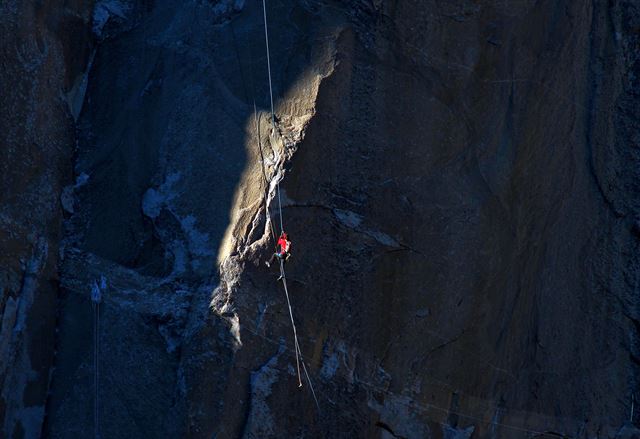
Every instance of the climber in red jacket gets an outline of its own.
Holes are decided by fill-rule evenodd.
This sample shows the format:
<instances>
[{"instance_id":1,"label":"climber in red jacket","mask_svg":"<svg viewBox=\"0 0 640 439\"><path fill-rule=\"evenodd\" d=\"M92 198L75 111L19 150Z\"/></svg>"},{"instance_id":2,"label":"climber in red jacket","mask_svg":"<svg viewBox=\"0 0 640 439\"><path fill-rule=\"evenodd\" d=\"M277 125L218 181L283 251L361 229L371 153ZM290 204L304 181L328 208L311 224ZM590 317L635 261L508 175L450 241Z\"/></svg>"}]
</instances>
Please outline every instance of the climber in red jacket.
<instances>
[{"instance_id":1,"label":"climber in red jacket","mask_svg":"<svg viewBox=\"0 0 640 439\"><path fill-rule=\"evenodd\" d=\"M265 263L269 268L274 261L276 257L285 263L290 256L291 243L288 238L287 233L283 231L280 236L276 244L277 248L276 252L271 256L270 260L265 262Z\"/></svg>"}]
</instances>

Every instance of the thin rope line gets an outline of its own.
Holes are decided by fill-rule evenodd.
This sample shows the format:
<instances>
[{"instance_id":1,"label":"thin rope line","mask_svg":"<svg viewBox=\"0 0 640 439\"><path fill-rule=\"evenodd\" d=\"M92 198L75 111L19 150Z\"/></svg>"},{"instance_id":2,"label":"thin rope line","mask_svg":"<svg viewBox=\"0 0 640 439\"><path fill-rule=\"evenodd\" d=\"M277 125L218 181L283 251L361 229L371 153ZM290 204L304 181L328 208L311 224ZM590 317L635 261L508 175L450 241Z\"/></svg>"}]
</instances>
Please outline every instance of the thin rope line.
<instances>
[{"instance_id":1,"label":"thin rope line","mask_svg":"<svg viewBox=\"0 0 640 439\"><path fill-rule=\"evenodd\" d=\"M96 400L96 427L97 431L96 433L97 439L100 437L100 426L99 422L100 404L100 344L100 303L98 303L96 308L97 314L97 324L96 339L97 343L96 354Z\"/></svg>"},{"instance_id":2,"label":"thin rope line","mask_svg":"<svg viewBox=\"0 0 640 439\"><path fill-rule=\"evenodd\" d=\"M284 230L283 225L283 221L282 208L280 191L279 180L278 181L276 185L278 200L279 214L280 224L280 228L281 234Z\"/></svg>"},{"instance_id":3,"label":"thin rope line","mask_svg":"<svg viewBox=\"0 0 640 439\"><path fill-rule=\"evenodd\" d=\"M271 111L272 125L272 137L275 137L276 131L275 116L273 98L273 94L272 79L270 63L270 55L268 33L267 17L266 6L266 0L262 0L263 6L264 27L265 33L266 52L267 58L268 73L269 87ZM282 233L284 230L283 223L281 199L279 182L281 181L279 179L276 183L276 190L277 190L280 221L280 232Z\"/></svg>"},{"instance_id":4,"label":"thin rope line","mask_svg":"<svg viewBox=\"0 0 640 439\"><path fill-rule=\"evenodd\" d=\"M93 413L94 423L94 438L97 438L96 419L97 392L97 387L96 383L97 379L97 371L96 367L97 363L97 350L96 335L97 331L96 314L96 305L94 302L92 305L92 320L93 330L92 334L93 338L93 358L94 374L93 378L94 390L94 409Z\"/></svg>"},{"instance_id":5,"label":"thin rope line","mask_svg":"<svg viewBox=\"0 0 640 439\"><path fill-rule=\"evenodd\" d=\"M265 190L263 195L265 204L265 211L266 219L269 225L272 235L275 244L276 241L276 234L271 217L270 209L268 199L268 195L269 181L267 177L265 169L264 156L260 135L260 131L257 112L257 109L254 98L253 104L254 110L254 117L256 129L256 134L258 142L259 150L261 158L261 165L262 173L265 185Z\"/></svg>"},{"instance_id":6,"label":"thin rope line","mask_svg":"<svg viewBox=\"0 0 640 439\"><path fill-rule=\"evenodd\" d=\"M99 309L99 302L96 302L94 308L94 384L94 435L95 439L99 439L99 387L98 389L99 381L99 320L100 316Z\"/></svg>"},{"instance_id":7,"label":"thin rope line","mask_svg":"<svg viewBox=\"0 0 640 439\"><path fill-rule=\"evenodd\" d=\"M300 367L301 362L315 402L319 412L320 408L314 388L304 362L298 340L296 328L286 281L286 273L284 269L284 260L280 259L280 264L281 274L291 322L294 336L294 341L297 371L299 387L302 387ZM264 26L268 73L270 102L271 108L272 130L272 139L276 134L275 112L274 109L273 96L272 77L271 73L269 44L266 5L266 0L262 0L263 8ZM282 206L280 186L280 180L282 177L276 176L276 189L278 200L278 205L280 228L281 235L284 230L283 221ZM269 209L267 204L267 214L269 214ZM260 143L260 150L262 156L262 149ZM254 112L256 110L254 101ZM264 167L264 156L262 162Z\"/></svg>"},{"instance_id":8,"label":"thin rope line","mask_svg":"<svg viewBox=\"0 0 640 439\"><path fill-rule=\"evenodd\" d=\"M288 306L291 321L293 329L294 337L296 360L299 384L299 387L302 387L300 371L300 363L301 363L315 402L318 411L320 412L320 408L314 388L306 367L297 336L297 331L294 320L286 280L286 273L284 267L284 261L280 260L282 280L284 288Z\"/></svg>"},{"instance_id":9,"label":"thin rope line","mask_svg":"<svg viewBox=\"0 0 640 439\"><path fill-rule=\"evenodd\" d=\"M267 57L268 71L269 83L270 99L271 107L272 123L274 132L275 134L275 123L274 108L273 99L272 84L270 62L269 44L268 37L267 21L266 4L266 0L262 0L263 6L264 25L265 33L266 51Z\"/></svg>"},{"instance_id":10,"label":"thin rope line","mask_svg":"<svg viewBox=\"0 0 640 439\"><path fill-rule=\"evenodd\" d=\"M299 347L297 335L297 331L294 320L287 286L286 281L286 274L284 270L284 261L280 258L280 269L285 293L291 322L293 330L294 338L294 345L296 356L296 362L298 378L299 383L299 387L302 387L300 368Z\"/></svg>"},{"instance_id":11,"label":"thin rope line","mask_svg":"<svg viewBox=\"0 0 640 439\"><path fill-rule=\"evenodd\" d=\"M267 177L265 166L265 159L261 140L259 120L255 98L256 93L255 88L253 70L249 69L249 77L251 97L253 102L253 108L256 134L261 160L261 168L263 177L265 184L264 198L266 219L268 223L275 243L276 239L276 234L271 215L268 199L268 194L269 180ZM245 72L241 58L233 23L231 23L230 27L238 64L242 80L245 99L248 100L249 96L246 86ZM250 59L253 59L251 44L247 44L250 54Z\"/></svg>"},{"instance_id":12,"label":"thin rope line","mask_svg":"<svg viewBox=\"0 0 640 439\"><path fill-rule=\"evenodd\" d=\"M300 349L299 345L297 345L298 352L300 356L303 369L313 396L316 406L319 412L320 412L320 406L313 385L306 367L306 365Z\"/></svg>"}]
</instances>

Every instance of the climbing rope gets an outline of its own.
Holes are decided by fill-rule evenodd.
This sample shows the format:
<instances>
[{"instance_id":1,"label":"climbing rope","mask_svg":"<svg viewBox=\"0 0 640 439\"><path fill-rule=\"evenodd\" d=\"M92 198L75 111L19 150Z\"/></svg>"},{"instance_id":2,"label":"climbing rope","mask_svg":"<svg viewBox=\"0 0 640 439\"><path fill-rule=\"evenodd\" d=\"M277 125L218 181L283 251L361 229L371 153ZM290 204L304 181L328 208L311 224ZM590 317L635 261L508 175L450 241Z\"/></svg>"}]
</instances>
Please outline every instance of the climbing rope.
<instances>
[{"instance_id":1,"label":"climbing rope","mask_svg":"<svg viewBox=\"0 0 640 439\"><path fill-rule=\"evenodd\" d=\"M270 54L268 36L267 16L266 9L266 0L262 0L264 21L265 37L266 48L267 62L269 83L270 101L271 106L272 126L275 134L275 119L273 99L272 83L270 63Z\"/></svg>"},{"instance_id":2,"label":"climbing rope","mask_svg":"<svg viewBox=\"0 0 640 439\"><path fill-rule=\"evenodd\" d=\"M298 373L299 387L302 387L302 383L300 377L300 364L302 364L303 369L313 396L315 402L319 411L319 404L316 396L315 391L306 367L299 344L297 336L297 332L293 316L286 280L286 273L284 269L284 261L280 260L281 275L287 301L289 313L294 334L296 359Z\"/></svg>"},{"instance_id":3,"label":"climbing rope","mask_svg":"<svg viewBox=\"0 0 640 439\"><path fill-rule=\"evenodd\" d=\"M267 176L265 165L265 158L263 150L260 129L259 117L255 100L256 93L253 74L251 72L248 76L250 87L250 94L246 86L247 80L241 59L239 46L234 28L233 20L229 24L231 31L232 41L241 78L244 96L246 102L253 101L253 108L255 128L261 161L261 166L262 174L265 185L265 189L263 194L265 209L266 221L269 225L274 241L276 241L276 232L272 222L270 209L268 200L269 180ZM251 43L245 46L248 48L250 59L254 59Z\"/></svg>"},{"instance_id":4,"label":"climbing rope","mask_svg":"<svg viewBox=\"0 0 640 439\"><path fill-rule=\"evenodd\" d=\"M284 230L283 223L282 207L279 182L281 180L276 181L276 185L278 200L279 215L280 221L280 228L282 234L283 230Z\"/></svg>"},{"instance_id":5,"label":"climbing rope","mask_svg":"<svg viewBox=\"0 0 640 439\"><path fill-rule=\"evenodd\" d=\"M94 438L99 439L99 363L100 319L100 305L102 293L102 290L106 289L106 279L102 276L99 284L95 280L92 286L91 297L93 313L93 336L94 354L93 358L94 374Z\"/></svg>"},{"instance_id":6,"label":"climbing rope","mask_svg":"<svg viewBox=\"0 0 640 439\"><path fill-rule=\"evenodd\" d=\"M94 372L94 389L95 393L94 398L94 435L95 439L99 439L99 366L99 333L100 303L96 302L94 308Z\"/></svg>"},{"instance_id":7,"label":"climbing rope","mask_svg":"<svg viewBox=\"0 0 640 439\"><path fill-rule=\"evenodd\" d=\"M281 258L280 263L280 270L283 284L287 301L289 313L293 330L294 336L295 345L296 353L296 362L298 378L299 383L299 387L302 387L301 376L300 371L299 350L299 346L297 336L297 332L293 316L288 290L286 283L286 274L284 270L284 262Z\"/></svg>"},{"instance_id":8,"label":"climbing rope","mask_svg":"<svg viewBox=\"0 0 640 439\"><path fill-rule=\"evenodd\" d=\"M298 353L301 359L301 363L303 367L304 372L315 402L315 403L319 413L320 412L320 408L318 400L311 380L308 372L299 345L297 346L298 352Z\"/></svg>"},{"instance_id":9,"label":"climbing rope","mask_svg":"<svg viewBox=\"0 0 640 439\"><path fill-rule=\"evenodd\" d=\"M270 54L268 36L267 14L266 9L266 0L262 0L263 8L264 26L265 34L265 38L267 61L268 73L269 87L271 111L272 127L272 137L275 137L276 131L275 116L273 100L273 92L271 71L270 62ZM284 229L283 222L281 200L280 189L279 185L280 179L277 179L276 183L276 187L278 199L279 214L280 222L280 228L281 234Z\"/></svg>"},{"instance_id":10,"label":"climbing rope","mask_svg":"<svg viewBox=\"0 0 640 439\"><path fill-rule=\"evenodd\" d=\"M261 167L264 181L265 185L265 190L263 195L265 204L265 208L266 222L268 223L274 242L277 240L276 236L276 232L271 218L270 209L268 199L269 181L266 174L265 166L265 162L260 135L260 131L257 110L255 99L253 103L254 112L255 128L258 141L259 150L261 158Z\"/></svg>"},{"instance_id":11,"label":"climbing rope","mask_svg":"<svg viewBox=\"0 0 640 439\"><path fill-rule=\"evenodd\" d=\"M281 276L286 298L294 337L294 344L299 388L302 387L302 381L300 369L301 364L318 410L320 409L316 394L305 364L299 344L296 327L293 315L286 279L286 273L284 267L284 260L280 259L280 266ZM270 56L266 4L266 0L262 0L266 51L268 72L269 88L271 110L272 132L272 140L276 134L275 114L273 100L273 94L272 79L270 63ZM280 225L280 232L284 232L280 185L281 175L276 175L276 189L278 200L278 205ZM267 204L267 216L269 213L269 209ZM254 102L254 112L256 111ZM257 115L256 117L256 125L257 123ZM269 215L269 223L271 223Z\"/></svg>"}]
</instances>

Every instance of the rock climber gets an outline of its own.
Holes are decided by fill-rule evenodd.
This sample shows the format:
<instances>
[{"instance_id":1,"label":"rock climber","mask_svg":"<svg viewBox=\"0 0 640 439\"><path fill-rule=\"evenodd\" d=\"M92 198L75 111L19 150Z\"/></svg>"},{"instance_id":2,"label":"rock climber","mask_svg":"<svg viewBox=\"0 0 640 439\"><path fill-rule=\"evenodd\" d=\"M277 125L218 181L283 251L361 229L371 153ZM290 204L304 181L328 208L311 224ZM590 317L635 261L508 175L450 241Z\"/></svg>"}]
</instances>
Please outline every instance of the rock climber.
<instances>
[{"instance_id":1,"label":"rock climber","mask_svg":"<svg viewBox=\"0 0 640 439\"><path fill-rule=\"evenodd\" d=\"M265 261L266 267L270 267L276 257L285 263L290 256L291 243L286 232L283 231L280 236L276 244L277 248L276 252L272 255L269 261Z\"/></svg>"}]
</instances>

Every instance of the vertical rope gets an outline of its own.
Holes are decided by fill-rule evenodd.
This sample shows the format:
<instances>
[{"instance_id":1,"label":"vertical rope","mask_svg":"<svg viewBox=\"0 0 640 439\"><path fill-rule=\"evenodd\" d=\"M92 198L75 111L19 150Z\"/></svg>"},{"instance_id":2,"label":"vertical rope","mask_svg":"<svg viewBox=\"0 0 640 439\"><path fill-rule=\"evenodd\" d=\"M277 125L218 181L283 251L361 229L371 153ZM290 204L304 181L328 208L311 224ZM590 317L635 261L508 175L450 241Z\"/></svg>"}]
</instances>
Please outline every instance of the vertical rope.
<instances>
[{"instance_id":1,"label":"vertical rope","mask_svg":"<svg viewBox=\"0 0 640 439\"><path fill-rule=\"evenodd\" d=\"M268 35L267 19L266 6L266 0L262 0L263 6L264 26L265 32L266 52L267 56L268 72L269 84L270 98L272 121L273 129L275 134L275 125L274 106L273 102L272 81L271 75L269 46Z\"/></svg>"},{"instance_id":2,"label":"vertical rope","mask_svg":"<svg viewBox=\"0 0 640 439\"><path fill-rule=\"evenodd\" d=\"M102 295L102 291L106 289L106 278L101 275L99 284L95 279L93 282L91 292L91 297L93 313L93 355L94 377L94 438L98 439L100 435L99 432L99 410L100 406L99 401L99 386L100 378L99 374L100 336L100 304Z\"/></svg>"},{"instance_id":3,"label":"vertical rope","mask_svg":"<svg viewBox=\"0 0 640 439\"><path fill-rule=\"evenodd\" d=\"M270 99L271 110L272 126L272 135L275 136L276 131L275 116L273 100L273 95L272 80L270 62L270 55L268 35L267 17L266 6L266 0L262 0L263 8L264 25L265 35L266 50L268 71L269 87ZM283 221L279 180L276 183L276 188L278 197L278 201L280 222L280 232L282 233L284 229L283 225Z\"/></svg>"},{"instance_id":4,"label":"vertical rope","mask_svg":"<svg viewBox=\"0 0 640 439\"><path fill-rule=\"evenodd\" d=\"M100 313L99 308L100 303L95 301L94 306L94 438L99 439L99 326Z\"/></svg>"},{"instance_id":5,"label":"vertical rope","mask_svg":"<svg viewBox=\"0 0 640 439\"><path fill-rule=\"evenodd\" d=\"M283 225L283 217L282 212L281 197L280 193L279 180L276 185L278 198L279 217L280 219L280 228L281 234L284 230Z\"/></svg>"},{"instance_id":6,"label":"vertical rope","mask_svg":"<svg viewBox=\"0 0 640 439\"><path fill-rule=\"evenodd\" d=\"M299 387L302 387L302 383L300 367L301 363L315 402L319 411L319 403L305 364L302 355L297 335L297 331L293 315L286 279L286 274L284 268L284 260L280 259L280 265L281 275L288 307L294 338L294 345L296 360L297 372ZM270 100L271 108L272 130L272 134L275 138L276 131L275 116L273 100L273 92L271 71L270 62L270 54L268 36L268 31L266 5L266 0L262 0L263 8L264 25L268 73ZM284 232L282 210L281 193L279 184L281 179L276 180L276 188L278 199L278 206L280 225L280 232ZM254 112L256 111L254 102Z\"/></svg>"},{"instance_id":7,"label":"vertical rope","mask_svg":"<svg viewBox=\"0 0 640 439\"><path fill-rule=\"evenodd\" d=\"M260 127L257 112L257 108L254 100L253 104L254 112L255 127L258 143L261 160L261 166L264 182L266 187L263 195L264 197L266 218L275 244L277 240L275 229L272 222L269 204L268 199L269 181L267 177L265 169L264 156L262 148L260 133Z\"/></svg>"},{"instance_id":8,"label":"vertical rope","mask_svg":"<svg viewBox=\"0 0 640 439\"><path fill-rule=\"evenodd\" d=\"M284 261L280 260L282 280L284 288L294 335L294 345L299 383L299 387L302 387L300 368L301 363L306 378L312 393L318 411L320 411L319 403L303 357L300 347L297 335L297 331L294 320L286 280L286 274L284 268Z\"/></svg>"},{"instance_id":9,"label":"vertical rope","mask_svg":"<svg viewBox=\"0 0 640 439\"><path fill-rule=\"evenodd\" d=\"M260 126L255 99L256 92L254 83L253 70L250 68L249 79L251 98L253 101L253 108L255 127L261 162L262 173L265 184L264 198L266 219L268 223L275 243L277 240L275 228L274 228L268 201L268 196L269 180L266 173L265 164L265 159L261 139ZM230 26L234 49L235 51L246 101L249 102L249 94L246 87L246 83L245 70L242 63L236 34L234 28L232 21ZM251 43L247 45L250 55L250 59L254 59Z\"/></svg>"},{"instance_id":10,"label":"vertical rope","mask_svg":"<svg viewBox=\"0 0 640 439\"><path fill-rule=\"evenodd\" d=\"M299 383L299 387L302 387L301 375L300 370L300 352L298 340L297 335L297 331L294 320L286 282L286 277L284 269L284 261L280 258L280 267L282 280L284 287L290 318L293 330L294 338L294 346L296 357L296 361L297 371Z\"/></svg>"},{"instance_id":11,"label":"vertical rope","mask_svg":"<svg viewBox=\"0 0 640 439\"><path fill-rule=\"evenodd\" d=\"M301 358L301 361L306 378L310 388L317 408L320 413L320 408L318 400L311 380L308 372L298 344L298 351Z\"/></svg>"}]
</instances>

